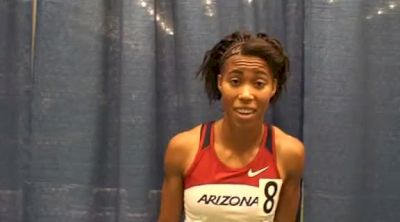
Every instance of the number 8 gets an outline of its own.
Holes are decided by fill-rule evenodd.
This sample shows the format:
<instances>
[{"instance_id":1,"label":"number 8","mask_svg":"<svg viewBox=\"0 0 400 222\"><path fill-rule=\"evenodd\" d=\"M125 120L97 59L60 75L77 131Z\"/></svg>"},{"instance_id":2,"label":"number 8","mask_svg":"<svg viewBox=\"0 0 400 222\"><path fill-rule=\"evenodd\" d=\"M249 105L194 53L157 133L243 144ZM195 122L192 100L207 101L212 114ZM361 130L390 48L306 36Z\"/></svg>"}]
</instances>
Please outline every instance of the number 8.
<instances>
[{"instance_id":1,"label":"number 8","mask_svg":"<svg viewBox=\"0 0 400 222\"><path fill-rule=\"evenodd\" d=\"M263 209L266 214L268 214L273 210L274 206L274 196L276 195L278 187L276 183L277 182L271 181L267 182L264 189L264 193L266 197L266 200L264 204ZM270 195L269 191L271 187L273 190L271 194Z\"/></svg>"}]
</instances>

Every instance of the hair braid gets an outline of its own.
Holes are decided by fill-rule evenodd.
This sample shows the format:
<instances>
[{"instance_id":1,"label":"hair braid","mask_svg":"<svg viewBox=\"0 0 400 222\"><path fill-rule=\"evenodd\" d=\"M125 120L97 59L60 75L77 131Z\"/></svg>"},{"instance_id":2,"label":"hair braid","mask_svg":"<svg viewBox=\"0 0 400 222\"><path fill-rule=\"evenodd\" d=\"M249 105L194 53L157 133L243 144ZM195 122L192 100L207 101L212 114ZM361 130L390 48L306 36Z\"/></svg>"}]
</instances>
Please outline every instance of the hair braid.
<instances>
[{"instance_id":1,"label":"hair braid","mask_svg":"<svg viewBox=\"0 0 400 222\"><path fill-rule=\"evenodd\" d=\"M275 71L274 74L274 78L277 79L277 92L274 96L271 101L275 101L278 97L280 93L285 86L289 72L290 67L288 58L284 51L282 46L280 42L276 39L268 36L267 34L263 33L257 33L257 37L261 39L262 39L268 43L278 52L277 54L272 60L276 61L277 66Z\"/></svg>"}]
</instances>

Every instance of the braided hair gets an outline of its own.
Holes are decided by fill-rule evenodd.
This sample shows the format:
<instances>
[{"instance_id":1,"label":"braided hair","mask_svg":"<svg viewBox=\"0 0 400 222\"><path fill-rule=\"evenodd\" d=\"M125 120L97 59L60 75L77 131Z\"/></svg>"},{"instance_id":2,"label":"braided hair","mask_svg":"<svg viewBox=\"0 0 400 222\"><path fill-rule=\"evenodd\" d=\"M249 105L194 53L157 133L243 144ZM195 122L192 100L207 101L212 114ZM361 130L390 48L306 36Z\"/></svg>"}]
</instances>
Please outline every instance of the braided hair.
<instances>
[{"instance_id":1,"label":"braided hair","mask_svg":"<svg viewBox=\"0 0 400 222\"><path fill-rule=\"evenodd\" d=\"M277 80L277 87L275 95L271 98L271 102L275 102L279 96L286 82L289 69L289 60L284 51L280 42L264 33L257 33L255 36L248 32L237 31L221 39L212 49L206 52L202 63L196 75L201 77L204 82L205 89L210 103L221 99L221 94L218 88L218 75L220 74L225 61L231 56L239 53L243 55L259 57L267 63L273 74L273 78Z\"/></svg>"}]
</instances>

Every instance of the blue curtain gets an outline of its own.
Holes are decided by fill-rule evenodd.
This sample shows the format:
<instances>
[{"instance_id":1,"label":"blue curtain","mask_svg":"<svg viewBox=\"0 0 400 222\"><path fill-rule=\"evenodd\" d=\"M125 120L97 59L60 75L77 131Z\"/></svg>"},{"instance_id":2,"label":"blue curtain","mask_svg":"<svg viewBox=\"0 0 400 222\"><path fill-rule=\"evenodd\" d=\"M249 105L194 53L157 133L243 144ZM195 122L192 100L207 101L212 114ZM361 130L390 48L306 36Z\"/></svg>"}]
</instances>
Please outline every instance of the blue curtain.
<instances>
[{"instance_id":1,"label":"blue curtain","mask_svg":"<svg viewBox=\"0 0 400 222\"><path fill-rule=\"evenodd\" d=\"M304 141L307 147L307 164L305 178L305 221L399 221L400 217L400 98L400 49L400 1L369 1L365 0L327 1L307 0L305 4L304 93Z\"/></svg>"},{"instance_id":2,"label":"blue curtain","mask_svg":"<svg viewBox=\"0 0 400 222\"><path fill-rule=\"evenodd\" d=\"M49 222L81 222L91 221L102 222L155 221L158 213L164 149L170 137L197 124L221 117L221 108L218 103L209 105L200 80L194 76L205 52L222 37L238 29L267 33L282 40L291 60L291 72L286 91L265 118L305 142L307 154L304 187L303 220L307 222L334 221L397 221L400 217L400 109L400 1L352 0L114 0L93 1L89 0L2 0L0 7L0 221Z\"/></svg>"}]
</instances>

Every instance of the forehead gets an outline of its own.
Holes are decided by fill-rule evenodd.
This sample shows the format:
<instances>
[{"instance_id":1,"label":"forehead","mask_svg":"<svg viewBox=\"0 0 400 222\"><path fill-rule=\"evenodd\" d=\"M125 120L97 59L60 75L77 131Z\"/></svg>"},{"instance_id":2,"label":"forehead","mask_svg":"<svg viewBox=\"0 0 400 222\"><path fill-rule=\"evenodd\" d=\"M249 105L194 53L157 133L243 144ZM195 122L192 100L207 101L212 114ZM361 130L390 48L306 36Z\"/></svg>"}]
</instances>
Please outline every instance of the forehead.
<instances>
[{"instance_id":1,"label":"forehead","mask_svg":"<svg viewBox=\"0 0 400 222\"><path fill-rule=\"evenodd\" d=\"M239 69L244 70L248 69L262 71L267 73L271 73L270 69L266 61L258 57L254 56L250 56L238 54L239 55L235 55L228 58L223 65L222 70L224 72L229 72L233 70Z\"/></svg>"}]
</instances>

